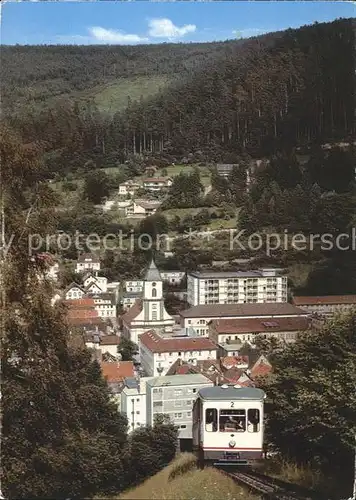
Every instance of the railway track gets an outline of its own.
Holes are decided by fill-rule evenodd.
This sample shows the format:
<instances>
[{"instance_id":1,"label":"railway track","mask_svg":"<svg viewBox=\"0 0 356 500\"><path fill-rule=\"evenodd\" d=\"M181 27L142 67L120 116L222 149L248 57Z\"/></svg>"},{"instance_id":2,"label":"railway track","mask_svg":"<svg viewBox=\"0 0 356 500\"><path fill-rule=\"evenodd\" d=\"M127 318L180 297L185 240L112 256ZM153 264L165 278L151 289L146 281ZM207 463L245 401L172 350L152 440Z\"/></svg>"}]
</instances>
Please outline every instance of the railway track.
<instances>
[{"instance_id":1,"label":"railway track","mask_svg":"<svg viewBox=\"0 0 356 500\"><path fill-rule=\"evenodd\" d=\"M252 491L260 494L262 499L277 500L328 500L318 495L303 488L265 475L257 472L248 470L238 471L233 471L222 471L226 474L242 485L247 487Z\"/></svg>"}]
</instances>

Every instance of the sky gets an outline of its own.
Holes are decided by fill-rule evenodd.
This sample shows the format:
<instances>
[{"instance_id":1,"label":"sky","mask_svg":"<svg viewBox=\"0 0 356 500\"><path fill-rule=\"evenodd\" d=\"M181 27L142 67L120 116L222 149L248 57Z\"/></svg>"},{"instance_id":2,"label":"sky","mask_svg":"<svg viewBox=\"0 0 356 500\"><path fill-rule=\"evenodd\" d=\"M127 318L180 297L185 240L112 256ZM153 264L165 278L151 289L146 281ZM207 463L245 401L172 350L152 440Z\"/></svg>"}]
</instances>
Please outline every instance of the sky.
<instances>
[{"instance_id":1,"label":"sky","mask_svg":"<svg viewBox=\"0 0 356 500\"><path fill-rule=\"evenodd\" d=\"M86 1L82 2L68 1L18 1L8 2L2 3L1 22L1 43L6 45L59 44L133 44L175 42L204 42L237 38L246 38L268 32L281 30L319 22L327 22L341 17L346 18L355 17L355 6L352 2L314 1L276 1L248 1L196 2L128 1Z\"/></svg>"}]
</instances>

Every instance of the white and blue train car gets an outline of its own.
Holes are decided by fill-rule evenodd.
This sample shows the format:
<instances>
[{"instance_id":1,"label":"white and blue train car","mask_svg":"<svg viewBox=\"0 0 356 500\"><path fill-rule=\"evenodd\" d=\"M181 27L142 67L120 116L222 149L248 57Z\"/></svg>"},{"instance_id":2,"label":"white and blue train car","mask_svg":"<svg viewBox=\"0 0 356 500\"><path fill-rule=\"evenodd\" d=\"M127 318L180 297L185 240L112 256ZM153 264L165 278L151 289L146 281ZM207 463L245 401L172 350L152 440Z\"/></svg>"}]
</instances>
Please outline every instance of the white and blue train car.
<instances>
[{"instance_id":1,"label":"white and blue train car","mask_svg":"<svg viewBox=\"0 0 356 500\"><path fill-rule=\"evenodd\" d=\"M225 385L202 388L199 392L193 408L193 449L197 453L200 464L210 463L232 465L249 465L263 458L264 414L264 402L266 395L261 389Z\"/></svg>"}]
</instances>

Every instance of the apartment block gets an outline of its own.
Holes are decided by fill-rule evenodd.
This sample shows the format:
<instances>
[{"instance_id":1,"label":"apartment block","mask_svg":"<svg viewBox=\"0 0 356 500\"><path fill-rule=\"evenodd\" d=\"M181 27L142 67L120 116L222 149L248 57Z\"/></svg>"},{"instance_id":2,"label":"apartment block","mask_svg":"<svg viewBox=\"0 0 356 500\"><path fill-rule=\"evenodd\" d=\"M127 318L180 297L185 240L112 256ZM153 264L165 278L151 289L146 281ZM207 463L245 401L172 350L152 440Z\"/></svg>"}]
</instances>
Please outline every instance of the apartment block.
<instances>
[{"instance_id":1,"label":"apartment block","mask_svg":"<svg viewBox=\"0 0 356 500\"><path fill-rule=\"evenodd\" d=\"M282 269L261 269L250 271L222 272L193 272L188 274L187 279L187 301L192 306L208 304L226 304L259 303L270 302L274 303L287 302L288 298L288 288L287 277L282 275Z\"/></svg>"},{"instance_id":2,"label":"apartment block","mask_svg":"<svg viewBox=\"0 0 356 500\"><path fill-rule=\"evenodd\" d=\"M158 377L146 380L146 387L147 425L153 425L156 415L161 414L169 415L172 421L179 428L179 439L192 439L192 408L198 392L201 388L213 386L213 382L201 374L188 374L186 375L178 375Z\"/></svg>"}]
</instances>

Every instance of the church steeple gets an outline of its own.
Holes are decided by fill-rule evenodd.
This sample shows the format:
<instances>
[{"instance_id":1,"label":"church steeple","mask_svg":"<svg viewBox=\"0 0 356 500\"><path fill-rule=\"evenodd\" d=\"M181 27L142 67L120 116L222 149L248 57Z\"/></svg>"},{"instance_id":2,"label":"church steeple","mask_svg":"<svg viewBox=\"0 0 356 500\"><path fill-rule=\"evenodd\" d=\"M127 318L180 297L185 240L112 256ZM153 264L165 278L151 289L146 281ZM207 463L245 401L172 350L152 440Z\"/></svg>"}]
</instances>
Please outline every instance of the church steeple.
<instances>
[{"instance_id":1,"label":"church steeple","mask_svg":"<svg viewBox=\"0 0 356 500\"><path fill-rule=\"evenodd\" d=\"M155 264L153 258L146 272L145 279L144 277L144 281L151 281L153 282L162 281L162 279L158 270Z\"/></svg>"}]
</instances>

